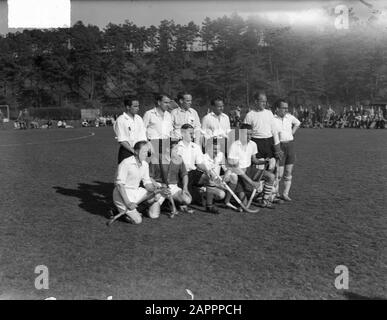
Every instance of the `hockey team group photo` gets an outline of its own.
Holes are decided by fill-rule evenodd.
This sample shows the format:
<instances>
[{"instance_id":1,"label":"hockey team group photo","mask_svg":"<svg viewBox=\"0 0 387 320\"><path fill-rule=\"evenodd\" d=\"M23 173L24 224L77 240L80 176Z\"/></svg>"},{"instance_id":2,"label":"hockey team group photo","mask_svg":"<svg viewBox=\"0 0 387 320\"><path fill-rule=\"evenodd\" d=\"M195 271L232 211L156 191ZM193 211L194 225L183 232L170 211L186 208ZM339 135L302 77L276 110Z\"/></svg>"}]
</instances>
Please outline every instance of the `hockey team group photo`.
<instances>
[{"instance_id":1,"label":"hockey team group photo","mask_svg":"<svg viewBox=\"0 0 387 320\"><path fill-rule=\"evenodd\" d=\"M181 1L71 1L71 27L0 29L0 211L3 222L0 227L0 299L81 299L200 300L313 299L322 300L387 299L386 266L387 104L387 2L371 1L277 1L205 2Z\"/></svg>"}]
</instances>

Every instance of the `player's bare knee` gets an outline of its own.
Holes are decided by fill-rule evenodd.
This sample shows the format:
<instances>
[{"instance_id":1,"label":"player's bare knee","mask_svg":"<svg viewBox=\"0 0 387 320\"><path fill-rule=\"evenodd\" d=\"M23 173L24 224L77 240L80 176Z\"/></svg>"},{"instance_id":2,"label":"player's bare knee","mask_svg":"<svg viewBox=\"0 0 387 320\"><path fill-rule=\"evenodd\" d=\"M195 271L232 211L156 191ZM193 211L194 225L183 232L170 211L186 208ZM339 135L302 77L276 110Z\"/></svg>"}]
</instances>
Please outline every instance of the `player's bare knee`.
<instances>
[{"instance_id":1,"label":"player's bare knee","mask_svg":"<svg viewBox=\"0 0 387 320\"><path fill-rule=\"evenodd\" d=\"M285 173L283 177L283 180L286 181L291 181L292 179L292 174L286 173Z\"/></svg>"},{"instance_id":2,"label":"player's bare knee","mask_svg":"<svg viewBox=\"0 0 387 320\"><path fill-rule=\"evenodd\" d=\"M234 173L233 172L230 176L230 178L229 182L234 185L236 185L238 181L238 176Z\"/></svg>"},{"instance_id":3,"label":"player's bare knee","mask_svg":"<svg viewBox=\"0 0 387 320\"><path fill-rule=\"evenodd\" d=\"M274 173L269 171L265 171L264 175L263 177L265 182L269 183L273 183L275 180L275 175Z\"/></svg>"},{"instance_id":4,"label":"player's bare knee","mask_svg":"<svg viewBox=\"0 0 387 320\"><path fill-rule=\"evenodd\" d=\"M221 190L217 190L217 192L215 194L215 198L216 200L220 200L224 199L226 195L225 191Z\"/></svg>"}]
</instances>

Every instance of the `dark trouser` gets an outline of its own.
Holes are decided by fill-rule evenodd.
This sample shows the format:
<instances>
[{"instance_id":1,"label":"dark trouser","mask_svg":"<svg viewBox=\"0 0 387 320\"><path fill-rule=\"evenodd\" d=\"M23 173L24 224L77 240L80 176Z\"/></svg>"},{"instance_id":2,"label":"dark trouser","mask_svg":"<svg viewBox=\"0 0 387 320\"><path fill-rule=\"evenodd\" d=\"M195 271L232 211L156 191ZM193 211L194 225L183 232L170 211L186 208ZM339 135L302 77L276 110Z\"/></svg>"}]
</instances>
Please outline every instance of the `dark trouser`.
<instances>
[{"instance_id":1,"label":"dark trouser","mask_svg":"<svg viewBox=\"0 0 387 320\"><path fill-rule=\"evenodd\" d=\"M258 151L256 155L257 159L264 158L273 158L275 157L274 152L274 139L275 138L272 137L268 138L251 138L252 141L256 143Z\"/></svg>"},{"instance_id":2,"label":"dark trouser","mask_svg":"<svg viewBox=\"0 0 387 320\"><path fill-rule=\"evenodd\" d=\"M198 170L192 170L188 172L188 177L189 181L188 186L188 190L191 194L193 203L200 204L201 204L201 198L199 181L203 174L204 173Z\"/></svg>"},{"instance_id":3,"label":"dark trouser","mask_svg":"<svg viewBox=\"0 0 387 320\"><path fill-rule=\"evenodd\" d=\"M119 164L125 159L129 157L134 155L133 153L122 146L120 146L118 156L118 164Z\"/></svg>"},{"instance_id":4,"label":"dark trouser","mask_svg":"<svg viewBox=\"0 0 387 320\"><path fill-rule=\"evenodd\" d=\"M283 151L283 155L280 162L279 163L280 166L290 165L295 163L296 157L294 143L293 139L292 141L285 142L281 142L281 150Z\"/></svg>"}]
</instances>

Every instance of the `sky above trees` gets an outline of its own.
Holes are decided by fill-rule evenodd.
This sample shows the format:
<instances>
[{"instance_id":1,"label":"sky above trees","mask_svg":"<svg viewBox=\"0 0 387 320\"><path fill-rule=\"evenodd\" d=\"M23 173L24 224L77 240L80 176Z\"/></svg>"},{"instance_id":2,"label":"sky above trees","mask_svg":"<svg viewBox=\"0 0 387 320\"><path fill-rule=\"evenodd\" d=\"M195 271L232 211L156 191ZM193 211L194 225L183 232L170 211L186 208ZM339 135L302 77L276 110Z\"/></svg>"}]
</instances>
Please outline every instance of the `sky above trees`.
<instances>
[{"instance_id":1,"label":"sky above trees","mask_svg":"<svg viewBox=\"0 0 387 320\"><path fill-rule=\"evenodd\" d=\"M186 0L180 1L166 1L162 0L156 1L146 0L142 1L80 0L71 0L72 9L71 18L72 24L82 20L84 24L91 24L96 25L100 28L104 28L108 23L123 23L127 20L142 26L158 25L161 20L173 20L177 23L185 24L191 21L199 24L207 17L216 18L236 13L245 18L252 16L267 17L277 24L288 23L308 27L320 28L334 23L334 17L328 17L322 10L326 8L334 8L340 4L345 4L352 8L358 17L366 20L373 10L387 11L387 1L380 0L348 1L337 1L333 0L323 1L285 1L281 0L273 1L195 1ZM0 34L18 31L14 29L8 29L7 20L7 1L0 1ZM387 14L380 14L380 21L387 26Z\"/></svg>"}]
</instances>

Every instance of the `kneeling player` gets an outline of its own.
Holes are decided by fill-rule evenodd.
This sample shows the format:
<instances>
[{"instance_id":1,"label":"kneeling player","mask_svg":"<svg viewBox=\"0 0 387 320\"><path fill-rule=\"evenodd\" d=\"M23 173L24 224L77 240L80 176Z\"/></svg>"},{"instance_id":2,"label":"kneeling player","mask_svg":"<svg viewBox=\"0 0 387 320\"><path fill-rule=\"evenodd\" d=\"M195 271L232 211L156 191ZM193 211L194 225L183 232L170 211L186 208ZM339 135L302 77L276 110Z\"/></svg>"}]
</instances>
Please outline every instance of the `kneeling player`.
<instances>
[{"instance_id":1,"label":"kneeling player","mask_svg":"<svg viewBox=\"0 0 387 320\"><path fill-rule=\"evenodd\" d=\"M203 154L199 145L191 141L194 139L194 128L189 124L184 124L181 129L182 140L177 145L178 149L178 153L182 158L188 172L189 183L188 186L189 191L192 196L194 202L200 203L202 199L200 191L201 184L199 183L204 172L207 176L212 176L205 163ZM215 192L214 188L206 188L205 193L206 203L205 203L207 211L214 214L218 214L219 210L214 206L214 198L217 198L217 192Z\"/></svg>"},{"instance_id":2,"label":"kneeling player","mask_svg":"<svg viewBox=\"0 0 387 320\"><path fill-rule=\"evenodd\" d=\"M210 173L210 176L206 175L203 175L198 183L212 189L215 195L216 200L224 200L224 204L226 207L236 210L234 209L238 209L230 203L231 197L231 193L226 191L224 186L220 183L219 179L228 184L229 187L234 191L236 187L238 179L238 176L226 167L226 160L224 154L221 150L221 145L217 138L207 139L204 157L204 162L206 166ZM221 175L221 170L223 170L224 175Z\"/></svg>"},{"instance_id":3,"label":"kneeling player","mask_svg":"<svg viewBox=\"0 0 387 320\"><path fill-rule=\"evenodd\" d=\"M271 199L275 177L273 173L269 171L262 172L261 170L257 168L257 165L264 165L267 161L263 159L257 159L256 154L258 153L257 144L251 140L252 130L252 126L248 124L242 124L240 127L239 136L239 140L237 140L231 145L228 160L230 166L234 167L235 172L238 174L238 183L236 189L236 191L240 199L246 204L247 202L247 193L252 192L254 188L261 192L260 183L256 181L262 175L262 179L264 180L263 193L263 198L260 204L261 207L274 208ZM272 166L276 159L272 158L267 160L271 163Z\"/></svg>"},{"instance_id":4,"label":"kneeling player","mask_svg":"<svg viewBox=\"0 0 387 320\"><path fill-rule=\"evenodd\" d=\"M138 205L146 200L151 207L149 208L148 213L151 218L157 217L153 210L153 204L160 199L160 194L152 195L156 188L151 181L149 174L149 165L145 160L147 157L150 147L147 141L140 141L135 144L134 148L135 154L132 156L123 160L118 167L113 194L113 201L119 212L120 213L125 212L124 219L127 222L136 224L140 224L142 221L142 214L137 209ZM143 183L144 188L139 186L141 182Z\"/></svg>"},{"instance_id":5,"label":"kneeling player","mask_svg":"<svg viewBox=\"0 0 387 320\"><path fill-rule=\"evenodd\" d=\"M159 187L168 186L169 194L173 197L173 201L179 202L181 212L193 212L186 206L191 203L192 199L191 195L188 190L188 174L185 166L181 158L178 153L178 146L173 146L170 152L166 147L167 150L163 150L163 156L159 158L159 163L150 163L150 176L155 182L154 184ZM152 205L153 209L153 214L158 217L161 210L161 205L165 202L165 198L162 194L156 204ZM179 187L180 184L182 188Z\"/></svg>"}]
</instances>

